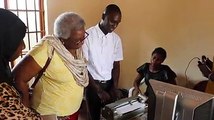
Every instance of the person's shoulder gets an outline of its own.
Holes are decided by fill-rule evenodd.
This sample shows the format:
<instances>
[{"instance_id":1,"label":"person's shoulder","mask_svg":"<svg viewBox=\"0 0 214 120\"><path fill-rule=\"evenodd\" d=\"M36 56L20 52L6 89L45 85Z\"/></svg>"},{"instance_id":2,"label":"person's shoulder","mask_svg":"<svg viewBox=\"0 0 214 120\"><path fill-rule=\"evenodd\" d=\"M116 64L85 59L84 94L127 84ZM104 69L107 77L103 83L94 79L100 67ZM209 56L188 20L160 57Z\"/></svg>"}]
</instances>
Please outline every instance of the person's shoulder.
<instances>
[{"instance_id":1,"label":"person's shoulder","mask_svg":"<svg viewBox=\"0 0 214 120\"><path fill-rule=\"evenodd\" d=\"M93 26L92 26L87 29L86 32L90 32L96 30L97 29L97 25Z\"/></svg>"},{"instance_id":2,"label":"person's shoulder","mask_svg":"<svg viewBox=\"0 0 214 120\"><path fill-rule=\"evenodd\" d=\"M172 69L167 65L163 64L161 65L163 69Z\"/></svg>"},{"instance_id":3,"label":"person's shoulder","mask_svg":"<svg viewBox=\"0 0 214 120\"><path fill-rule=\"evenodd\" d=\"M149 68L149 63L144 63L144 64L137 68L137 72L140 74L143 74L147 72Z\"/></svg>"},{"instance_id":4,"label":"person's shoulder","mask_svg":"<svg viewBox=\"0 0 214 120\"><path fill-rule=\"evenodd\" d=\"M42 40L55 39L54 35L47 35L43 37Z\"/></svg>"},{"instance_id":5,"label":"person's shoulder","mask_svg":"<svg viewBox=\"0 0 214 120\"><path fill-rule=\"evenodd\" d=\"M46 35L48 36L45 36L38 42L36 46L47 47L48 45L48 40L50 39L54 39L54 37L50 35Z\"/></svg>"},{"instance_id":6,"label":"person's shoulder","mask_svg":"<svg viewBox=\"0 0 214 120\"><path fill-rule=\"evenodd\" d=\"M120 39L120 37L117 33L113 31L111 34L116 37Z\"/></svg>"},{"instance_id":7,"label":"person's shoulder","mask_svg":"<svg viewBox=\"0 0 214 120\"><path fill-rule=\"evenodd\" d=\"M149 66L150 64L151 63L147 63L147 62L142 65L144 66Z\"/></svg>"},{"instance_id":8,"label":"person's shoulder","mask_svg":"<svg viewBox=\"0 0 214 120\"><path fill-rule=\"evenodd\" d=\"M162 65L162 69L167 71L170 72L176 73L167 65Z\"/></svg>"},{"instance_id":9,"label":"person's shoulder","mask_svg":"<svg viewBox=\"0 0 214 120\"><path fill-rule=\"evenodd\" d=\"M112 36L109 38L114 38L112 40L116 43L121 43L122 41L119 35L113 31L114 32L109 33L109 36Z\"/></svg>"},{"instance_id":10,"label":"person's shoulder","mask_svg":"<svg viewBox=\"0 0 214 120\"><path fill-rule=\"evenodd\" d=\"M42 51L45 51L47 49L48 45L48 41L47 40L49 36L44 36L37 44L33 46L33 47L30 51L30 55L33 51L33 53L38 53Z\"/></svg>"},{"instance_id":11,"label":"person's shoulder","mask_svg":"<svg viewBox=\"0 0 214 120\"><path fill-rule=\"evenodd\" d=\"M145 63L143 64L136 69L144 69L148 68L150 63Z\"/></svg>"}]
</instances>

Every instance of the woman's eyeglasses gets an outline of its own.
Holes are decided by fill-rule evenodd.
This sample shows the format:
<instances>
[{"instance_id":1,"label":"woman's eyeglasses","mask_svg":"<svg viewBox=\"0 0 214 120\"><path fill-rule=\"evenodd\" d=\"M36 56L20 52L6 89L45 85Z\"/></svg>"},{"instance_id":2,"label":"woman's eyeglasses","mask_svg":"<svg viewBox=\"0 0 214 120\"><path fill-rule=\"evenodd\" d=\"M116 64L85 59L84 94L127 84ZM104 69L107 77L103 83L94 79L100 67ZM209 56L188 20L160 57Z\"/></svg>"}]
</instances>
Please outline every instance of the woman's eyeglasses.
<instances>
[{"instance_id":1,"label":"woman's eyeglasses","mask_svg":"<svg viewBox=\"0 0 214 120\"><path fill-rule=\"evenodd\" d=\"M89 35L89 33L85 32L85 34L84 38L80 40L77 42L75 43L78 44L86 39Z\"/></svg>"},{"instance_id":2,"label":"woman's eyeglasses","mask_svg":"<svg viewBox=\"0 0 214 120\"><path fill-rule=\"evenodd\" d=\"M85 32L85 36L83 40L85 40L89 35L89 33Z\"/></svg>"}]
</instances>

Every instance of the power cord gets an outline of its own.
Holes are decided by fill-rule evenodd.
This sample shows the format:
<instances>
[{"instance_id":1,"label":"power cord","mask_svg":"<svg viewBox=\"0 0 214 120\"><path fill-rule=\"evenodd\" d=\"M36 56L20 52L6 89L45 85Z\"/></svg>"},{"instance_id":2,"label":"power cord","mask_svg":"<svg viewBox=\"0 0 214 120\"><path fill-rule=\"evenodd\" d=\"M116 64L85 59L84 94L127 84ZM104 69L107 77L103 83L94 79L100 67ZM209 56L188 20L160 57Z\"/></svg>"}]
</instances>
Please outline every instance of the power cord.
<instances>
[{"instance_id":1,"label":"power cord","mask_svg":"<svg viewBox=\"0 0 214 120\"><path fill-rule=\"evenodd\" d=\"M200 61L200 58L199 57L195 57L191 59L188 64L185 70L185 75L186 81L186 85L188 88L189 81L187 77L187 70L189 67L191 62L195 59L198 59L196 60Z\"/></svg>"}]
</instances>

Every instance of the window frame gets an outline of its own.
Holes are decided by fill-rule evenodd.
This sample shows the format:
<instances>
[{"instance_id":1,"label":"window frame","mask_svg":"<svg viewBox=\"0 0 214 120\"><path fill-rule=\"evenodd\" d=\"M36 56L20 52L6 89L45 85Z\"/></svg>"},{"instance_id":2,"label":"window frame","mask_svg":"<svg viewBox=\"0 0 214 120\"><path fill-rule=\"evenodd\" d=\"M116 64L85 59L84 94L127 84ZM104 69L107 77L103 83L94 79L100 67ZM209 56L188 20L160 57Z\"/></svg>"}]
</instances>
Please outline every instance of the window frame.
<instances>
[{"instance_id":1,"label":"window frame","mask_svg":"<svg viewBox=\"0 0 214 120\"><path fill-rule=\"evenodd\" d=\"M18 4L24 1L22 0L16 0L16 8L13 9L9 8L9 4L10 4L9 0L4 0L4 9L6 9L11 11L15 13L16 13L17 16L20 17L19 14L19 13L24 12L25 15L26 13L26 22L25 24L27 27L28 28L32 26L29 26L29 23L30 19L28 15L31 13L35 14L35 30L31 31L28 29L26 30L26 34L24 39L26 39L25 43L26 47L26 49L22 50L21 58L27 54L38 41L46 34L45 27L45 15L44 4L44 0L25 0L25 9L18 8ZM28 9L27 4L28 6L29 2L34 2L30 4L32 5L33 3L34 8L32 9ZM13 67L15 63L13 61L11 64L11 67ZM35 35L35 38L33 38L29 35ZM37 16L39 17L37 20ZM39 4L38 5L38 6L35 5ZM35 8L37 7L38 9ZM30 43L33 42L32 44ZM38 24L39 22L39 26ZM37 2L39 3L36 3Z\"/></svg>"}]
</instances>

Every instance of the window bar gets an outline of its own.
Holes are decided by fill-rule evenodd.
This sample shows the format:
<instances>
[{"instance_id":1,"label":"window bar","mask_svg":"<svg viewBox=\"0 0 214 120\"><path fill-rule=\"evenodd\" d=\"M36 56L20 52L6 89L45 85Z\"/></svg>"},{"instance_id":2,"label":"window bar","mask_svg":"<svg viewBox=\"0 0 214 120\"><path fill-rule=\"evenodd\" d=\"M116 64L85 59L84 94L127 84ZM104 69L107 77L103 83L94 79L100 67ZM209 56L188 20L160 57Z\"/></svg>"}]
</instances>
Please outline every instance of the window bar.
<instances>
[{"instance_id":1,"label":"window bar","mask_svg":"<svg viewBox=\"0 0 214 120\"><path fill-rule=\"evenodd\" d=\"M39 0L39 9L40 13L39 11L40 15L40 29L41 37L40 35L41 39L45 34L45 24L44 20L45 22L44 15L44 0Z\"/></svg>"},{"instance_id":2,"label":"window bar","mask_svg":"<svg viewBox=\"0 0 214 120\"><path fill-rule=\"evenodd\" d=\"M26 22L27 26L30 27L29 24L28 12L27 5L27 0L25 0L26 12ZM31 47L30 42L30 38L29 29L28 27L27 31L28 39L27 38L28 42L28 49L29 51Z\"/></svg>"},{"instance_id":3,"label":"window bar","mask_svg":"<svg viewBox=\"0 0 214 120\"><path fill-rule=\"evenodd\" d=\"M8 9L8 1L6 0L4 0L4 8L7 9Z\"/></svg>"},{"instance_id":4,"label":"window bar","mask_svg":"<svg viewBox=\"0 0 214 120\"><path fill-rule=\"evenodd\" d=\"M18 2L17 1L19 0L16 0L16 9L15 10L17 14L17 16L19 16L18 7ZM11 61L10 64L10 65L12 69L15 65L15 61ZM7 7L8 9L8 6Z\"/></svg>"},{"instance_id":5,"label":"window bar","mask_svg":"<svg viewBox=\"0 0 214 120\"><path fill-rule=\"evenodd\" d=\"M36 42L38 42L38 30L37 17L36 4L36 0L34 0L34 7L35 13L34 11L35 15L35 22L36 36Z\"/></svg>"},{"instance_id":6,"label":"window bar","mask_svg":"<svg viewBox=\"0 0 214 120\"><path fill-rule=\"evenodd\" d=\"M19 16L18 5L18 0L16 0L16 9L15 10L17 14L17 16Z\"/></svg>"}]
</instances>

